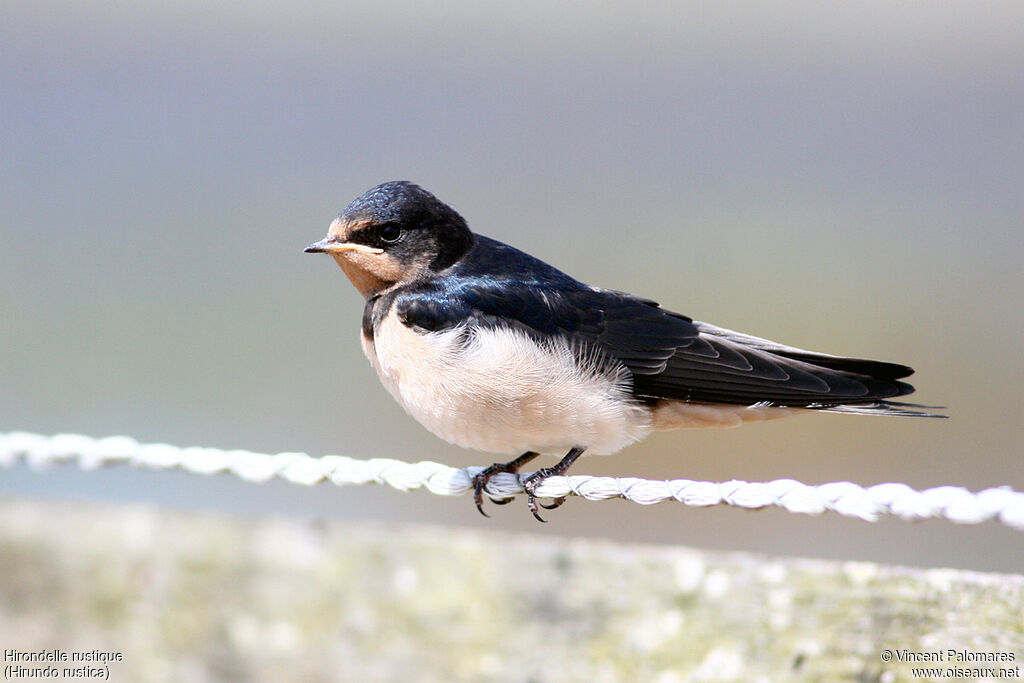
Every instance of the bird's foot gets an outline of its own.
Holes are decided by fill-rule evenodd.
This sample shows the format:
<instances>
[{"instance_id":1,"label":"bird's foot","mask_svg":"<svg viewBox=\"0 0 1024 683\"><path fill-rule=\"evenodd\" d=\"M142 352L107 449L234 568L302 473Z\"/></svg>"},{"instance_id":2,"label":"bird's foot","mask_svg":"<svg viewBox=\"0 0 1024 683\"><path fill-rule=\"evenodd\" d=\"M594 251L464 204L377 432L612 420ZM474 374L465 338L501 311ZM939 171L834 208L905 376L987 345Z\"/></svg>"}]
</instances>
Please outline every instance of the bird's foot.
<instances>
[{"instance_id":1,"label":"bird's foot","mask_svg":"<svg viewBox=\"0 0 1024 683\"><path fill-rule=\"evenodd\" d=\"M485 468L472 478L472 482L474 489L474 501L479 512L485 517L489 517L483 509L483 490L492 476L498 473L504 473L517 474L520 467L537 457L538 453L529 451L507 463L495 463ZM512 497L497 499L492 498L492 502L499 505L503 505L512 502Z\"/></svg>"},{"instance_id":2,"label":"bird's foot","mask_svg":"<svg viewBox=\"0 0 1024 683\"><path fill-rule=\"evenodd\" d=\"M568 470L579 456L583 453L584 449L578 447L572 449L559 463L552 467L540 469L521 480L522 487L527 494L527 504L530 511L536 519L543 523L547 523L539 514L538 506L547 509L554 509L562 505L567 500L565 496L554 498L551 504L537 504L536 489L546 478L553 476L561 476Z\"/></svg>"},{"instance_id":3,"label":"bird's foot","mask_svg":"<svg viewBox=\"0 0 1024 683\"><path fill-rule=\"evenodd\" d=\"M561 473L555 471L556 467L540 469L526 477L521 479L521 484L527 495L527 503L528 507L534 518L543 523L548 522L540 516L538 508L551 509L555 509L565 502L566 497L560 497L553 499L551 504L538 503L535 491L538 486L549 476L556 476Z\"/></svg>"}]
</instances>

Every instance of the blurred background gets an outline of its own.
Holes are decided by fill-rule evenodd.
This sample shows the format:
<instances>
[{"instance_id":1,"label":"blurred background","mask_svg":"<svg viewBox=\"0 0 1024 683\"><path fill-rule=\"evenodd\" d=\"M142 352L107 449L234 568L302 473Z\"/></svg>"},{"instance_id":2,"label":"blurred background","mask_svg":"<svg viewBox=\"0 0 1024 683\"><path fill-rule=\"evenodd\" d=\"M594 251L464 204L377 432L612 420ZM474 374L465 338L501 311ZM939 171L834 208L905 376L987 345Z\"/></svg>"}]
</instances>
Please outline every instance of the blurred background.
<instances>
[{"instance_id":1,"label":"blurred background","mask_svg":"<svg viewBox=\"0 0 1024 683\"><path fill-rule=\"evenodd\" d=\"M385 179L413 179L458 209L475 230L521 247L587 282L641 294L700 320L814 350L901 362L916 367L914 400L947 406L950 421L812 415L724 431L661 433L612 457L584 459L574 473L663 478L882 482L1024 489L1022 450L1024 179L1024 6L1016 2L887 3L546 3L219 3L178 1L4 3L0 14L0 430L126 434L150 442L487 465L496 458L446 445L415 423L385 393L358 346L362 300L330 259L301 253L352 198ZM538 525L520 500L480 518L469 500L382 488L245 484L235 479L115 468L86 474L67 466L41 474L20 466L0 472L0 494L10 496L143 501L252 517L271 514L404 521L773 553L1018 572L1024 571L1024 537L992 522L978 527L798 516L780 512L571 500Z\"/></svg>"}]
</instances>

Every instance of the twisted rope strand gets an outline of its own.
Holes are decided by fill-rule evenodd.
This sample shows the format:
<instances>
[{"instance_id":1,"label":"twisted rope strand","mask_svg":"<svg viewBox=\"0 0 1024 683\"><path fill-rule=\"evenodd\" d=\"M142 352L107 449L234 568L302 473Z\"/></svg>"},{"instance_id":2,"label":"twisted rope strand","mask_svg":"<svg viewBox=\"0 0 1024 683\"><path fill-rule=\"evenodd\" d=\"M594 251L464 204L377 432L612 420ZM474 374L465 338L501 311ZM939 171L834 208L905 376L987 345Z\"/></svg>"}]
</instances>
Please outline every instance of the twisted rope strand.
<instances>
[{"instance_id":1,"label":"twisted rope strand","mask_svg":"<svg viewBox=\"0 0 1024 683\"><path fill-rule=\"evenodd\" d=\"M623 498L646 506L671 499L690 506L728 505L750 509L776 506L793 513L816 514L828 511L873 522L887 514L906 520L938 518L961 524L974 524L994 519L1014 529L1024 530L1024 494L1004 486L973 493L962 487L946 486L917 491L902 483L884 483L865 488L848 481L811 486L786 478L763 483L734 480L720 483L682 479L660 481L639 479L572 475L546 478L537 488L537 496L553 498L574 495L591 500ZM440 495L462 495L472 491L472 479L482 467L455 468L428 461L410 463L384 458L362 460L333 455L315 458L297 451L268 455L249 451L196 447L181 448L165 444L141 444L126 435L97 439L77 434L59 434L51 437L23 432L0 434L0 466L13 466L20 458L36 469L75 460L85 471L120 462L153 469L179 468L197 474L232 473L247 481L261 483L276 476L296 484L311 485L326 480L338 485L381 483L404 491L421 488ZM484 490L495 500L524 493L517 476L500 472L491 478Z\"/></svg>"}]
</instances>

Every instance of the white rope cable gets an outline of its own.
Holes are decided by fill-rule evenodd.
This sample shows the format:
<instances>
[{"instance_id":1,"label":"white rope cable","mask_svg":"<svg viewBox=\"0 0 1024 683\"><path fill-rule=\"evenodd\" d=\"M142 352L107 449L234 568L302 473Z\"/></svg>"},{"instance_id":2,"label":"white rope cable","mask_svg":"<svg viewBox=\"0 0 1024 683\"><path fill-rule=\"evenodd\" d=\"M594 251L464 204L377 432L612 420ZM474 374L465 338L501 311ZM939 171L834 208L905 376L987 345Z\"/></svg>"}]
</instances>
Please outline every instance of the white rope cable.
<instances>
[{"instance_id":1,"label":"white rope cable","mask_svg":"<svg viewBox=\"0 0 1024 683\"><path fill-rule=\"evenodd\" d=\"M1024 494L1002 486L973 493L962 487L946 486L917 491L902 483L884 483L865 488L848 481L811 486L787 478L761 483L736 480L719 483L681 479L657 481L640 479L572 475L546 478L535 491L540 498L576 495L591 500L622 498L645 505L672 499L691 506L728 505L750 509L776 506L793 513L816 514L828 511L873 522L887 514L906 520L938 518L961 524L974 524L994 519L1017 530L1024 530ZM107 464L126 462L134 466L159 469L176 467L199 475L230 472L250 482L263 482L277 476L293 483L310 485L326 480L338 485L381 483L404 491L423 487L439 495L461 495L472 491L472 478L482 467L455 468L428 461L412 463L382 458L363 460L333 455L316 458L295 451L269 455L249 451L196 447L181 448L165 444L141 444L126 435L97 439L77 434L59 434L51 437L24 432L0 433L0 466L10 467L23 458L33 469L76 460L82 469L91 470ZM500 472L491 478L484 491L496 500L524 493L516 476Z\"/></svg>"}]
</instances>

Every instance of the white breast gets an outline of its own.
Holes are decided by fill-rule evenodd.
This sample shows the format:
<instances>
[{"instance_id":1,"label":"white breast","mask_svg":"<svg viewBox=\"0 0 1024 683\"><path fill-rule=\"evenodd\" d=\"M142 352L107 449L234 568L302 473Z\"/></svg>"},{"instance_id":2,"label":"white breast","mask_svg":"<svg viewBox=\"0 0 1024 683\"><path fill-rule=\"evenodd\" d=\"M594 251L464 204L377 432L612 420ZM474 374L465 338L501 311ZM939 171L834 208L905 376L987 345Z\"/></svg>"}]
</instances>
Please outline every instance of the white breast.
<instances>
[{"instance_id":1,"label":"white breast","mask_svg":"<svg viewBox=\"0 0 1024 683\"><path fill-rule=\"evenodd\" d=\"M563 454L577 445L599 454L610 454L647 435L652 429L650 409L632 400L628 370L598 362L578 361L565 341L540 346L524 333L511 329L458 328L436 333L420 334L406 327L391 314L383 320L373 340L363 337L363 349L387 390L413 417L437 436L463 447L516 455L526 451Z\"/></svg>"}]
</instances>

